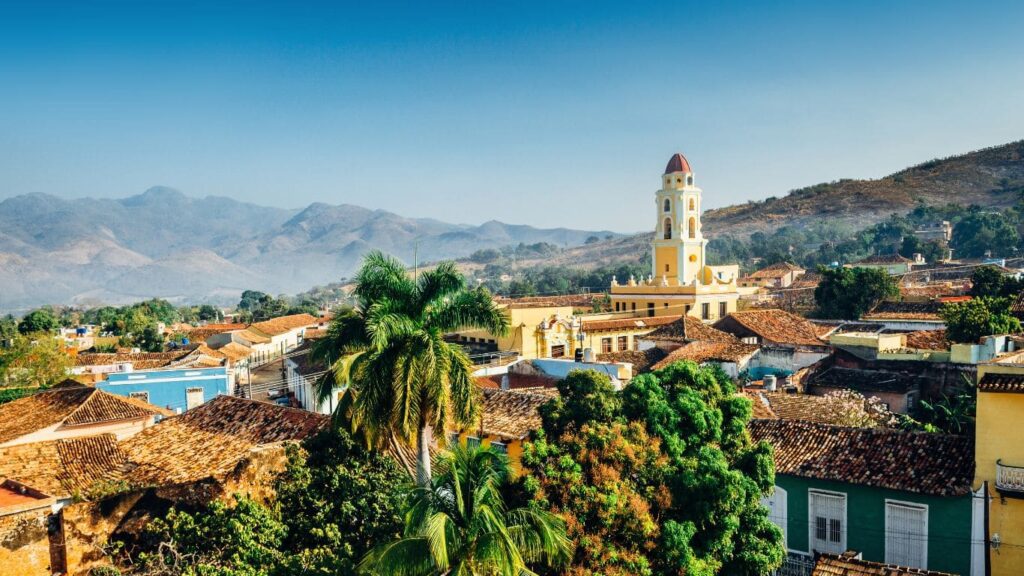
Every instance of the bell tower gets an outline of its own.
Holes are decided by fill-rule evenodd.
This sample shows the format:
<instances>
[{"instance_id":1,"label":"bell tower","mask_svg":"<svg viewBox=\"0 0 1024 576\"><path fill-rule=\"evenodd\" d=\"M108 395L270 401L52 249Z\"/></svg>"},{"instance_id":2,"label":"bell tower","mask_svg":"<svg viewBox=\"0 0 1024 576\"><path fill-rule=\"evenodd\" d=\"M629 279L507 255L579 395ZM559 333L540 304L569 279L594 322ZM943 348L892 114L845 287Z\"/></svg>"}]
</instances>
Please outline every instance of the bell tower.
<instances>
[{"instance_id":1,"label":"bell tower","mask_svg":"<svg viewBox=\"0 0 1024 576\"><path fill-rule=\"evenodd\" d=\"M702 190L694 185L694 174L686 158L678 152L671 157L662 178L662 188L656 192L657 220L652 248L652 273L655 283L665 283L670 286L690 285L699 281L699 273L705 264L705 250L707 242L702 236L700 219Z\"/></svg>"}]
</instances>

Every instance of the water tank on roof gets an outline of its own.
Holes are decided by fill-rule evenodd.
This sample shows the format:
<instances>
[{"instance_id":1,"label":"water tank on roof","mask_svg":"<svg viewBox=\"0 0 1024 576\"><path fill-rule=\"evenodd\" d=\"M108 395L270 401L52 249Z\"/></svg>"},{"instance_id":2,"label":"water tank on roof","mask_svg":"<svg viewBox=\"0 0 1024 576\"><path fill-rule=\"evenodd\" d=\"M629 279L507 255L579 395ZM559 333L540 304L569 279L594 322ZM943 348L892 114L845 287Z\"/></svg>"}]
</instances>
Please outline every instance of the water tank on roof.
<instances>
[{"instance_id":1,"label":"water tank on roof","mask_svg":"<svg viewBox=\"0 0 1024 576\"><path fill-rule=\"evenodd\" d=\"M771 374L763 376L763 386L766 391L776 391L776 376Z\"/></svg>"},{"instance_id":2,"label":"water tank on roof","mask_svg":"<svg viewBox=\"0 0 1024 576\"><path fill-rule=\"evenodd\" d=\"M589 347L583 349L583 361L589 363L594 362L594 356L593 349Z\"/></svg>"},{"instance_id":3,"label":"water tank on roof","mask_svg":"<svg viewBox=\"0 0 1024 576\"><path fill-rule=\"evenodd\" d=\"M191 341L187 338L183 338L182 341L182 345L184 346L188 346L190 342Z\"/></svg>"}]
</instances>

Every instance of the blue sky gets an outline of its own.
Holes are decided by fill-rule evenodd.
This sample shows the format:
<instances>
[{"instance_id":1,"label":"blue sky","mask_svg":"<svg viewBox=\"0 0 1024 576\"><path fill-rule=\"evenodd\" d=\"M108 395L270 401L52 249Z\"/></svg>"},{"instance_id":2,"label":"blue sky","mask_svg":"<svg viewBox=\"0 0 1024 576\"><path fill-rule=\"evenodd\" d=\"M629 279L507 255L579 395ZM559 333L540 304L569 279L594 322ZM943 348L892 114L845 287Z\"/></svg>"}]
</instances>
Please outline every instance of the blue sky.
<instances>
[{"instance_id":1,"label":"blue sky","mask_svg":"<svg viewBox=\"0 0 1024 576\"><path fill-rule=\"evenodd\" d=\"M477 223L492 219L537 225L630 231L653 227L652 197L667 158L678 149L689 157L710 208L765 197L822 181L882 176L912 163L1024 138L1024 3L870 2L478 2L361 3L150 2L0 3L0 198L37 191L60 196L125 197L162 184L195 196L222 195L263 204L298 208L311 202L348 203L459 222Z\"/></svg>"}]
</instances>

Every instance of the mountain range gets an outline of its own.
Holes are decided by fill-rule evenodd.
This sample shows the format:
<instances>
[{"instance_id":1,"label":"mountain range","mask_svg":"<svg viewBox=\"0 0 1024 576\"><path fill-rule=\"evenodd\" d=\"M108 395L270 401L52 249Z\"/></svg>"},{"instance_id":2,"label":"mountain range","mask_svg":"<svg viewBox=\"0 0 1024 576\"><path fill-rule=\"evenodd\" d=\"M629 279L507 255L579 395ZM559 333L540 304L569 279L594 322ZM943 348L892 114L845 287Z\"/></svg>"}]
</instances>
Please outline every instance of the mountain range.
<instances>
[{"instance_id":1,"label":"mountain range","mask_svg":"<svg viewBox=\"0 0 1024 576\"><path fill-rule=\"evenodd\" d=\"M475 226L399 216L391 212L350 205L313 204L301 210L264 207L223 197L193 198L170 188L154 187L139 195L122 199L63 199L38 193L13 197L0 201L0 311L19 311L46 303L77 304L120 303L161 296L175 301L231 303L245 289L293 293L352 275L362 255L376 247L409 262L464 257L479 249L545 241L567 249L540 262L521 261L520 267L538 264L584 267L636 260L645 250L651 234L625 236L611 232L537 228L491 221ZM703 230L708 237L727 234L739 237L785 225L796 226L825 218L859 227L869 226L895 213L906 213L918 205L969 204L1002 208L1019 202L1024 194L1024 140L956 156L928 161L878 179L846 179L802 188L783 196L710 210L703 215ZM585 243L593 235L601 241Z\"/></svg>"},{"instance_id":2,"label":"mountain range","mask_svg":"<svg viewBox=\"0 0 1024 576\"><path fill-rule=\"evenodd\" d=\"M125 303L155 296L178 301L231 303L245 288L273 293L293 293L350 276L367 250L380 249L409 262L463 257L478 249L522 243L547 242L562 247L578 246L591 236L616 236L613 232L537 228L492 221L476 226L405 217L383 210L372 210L357 206L314 203L301 210L265 207L221 197L193 198L170 188L154 187L139 195L121 199L64 199L42 194L15 196L0 202L0 311L20 311L46 303L92 305Z\"/></svg>"}]
</instances>

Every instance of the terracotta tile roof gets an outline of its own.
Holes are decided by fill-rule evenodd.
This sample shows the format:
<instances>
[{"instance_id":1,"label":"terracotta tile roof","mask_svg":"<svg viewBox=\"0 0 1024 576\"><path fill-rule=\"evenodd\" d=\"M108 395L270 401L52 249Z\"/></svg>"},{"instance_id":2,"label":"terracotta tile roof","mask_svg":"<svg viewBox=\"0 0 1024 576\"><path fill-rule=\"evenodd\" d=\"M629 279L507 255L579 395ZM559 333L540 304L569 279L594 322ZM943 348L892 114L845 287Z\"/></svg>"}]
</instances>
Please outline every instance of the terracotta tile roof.
<instances>
[{"instance_id":1,"label":"terracotta tile roof","mask_svg":"<svg viewBox=\"0 0 1024 576\"><path fill-rule=\"evenodd\" d=\"M105 482L115 482L122 478L128 466L127 460L118 447L113 434L102 434L93 436L17 445L0 449L0 477L10 478L52 495L63 498L76 494L83 494Z\"/></svg>"},{"instance_id":2,"label":"terracotta tile roof","mask_svg":"<svg viewBox=\"0 0 1024 576\"><path fill-rule=\"evenodd\" d=\"M679 319L679 316L657 316L653 317L631 318L583 321L582 326L583 331L588 332L592 332L610 330L641 330L669 324Z\"/></svg>"},{"instance_id":3,"label":"terracotta tile roof","mask_svg":"<svg viewBox=\"0 0 1024 576\"><path fill-rule=\"evenodd\" d=\"M0 405L0 444L55 425L68 426L81 426L123 420L141 419L156 415L170 415L169 411L137 400L119 396L76 383L64 385Z\"/></svg>"},{"instance_id":4,"label":"terracotta tile roof","mask_svg":"<svg viewBox=\"0 0 1024 576\"><path fill-rule=\"evenodd\" d=\"M310 314L298 314L292 315L284 316L252 324L248 330L254 330L267 336L274 336L286 333L296 329L318 325L318 319Z\"/></svg>"},{"instance_id":5,"label":"terracotta tile roof","mask_svg":"<svg viewBox=\"0 0 1024 576\"><path fill-rule=\"evenodd\" d=\"M949 350L951 346L950 342L946 339L946 330L924 330L906 333L906 347L911 349L934 350Z\"/></svg>"},{"instance_id":6,"label":"terracotta tile roof","mask_svg":"<svg viewBox=\"0 0 1024 576\"><path fill-rule=\"evenodd\" d=\"M995 392L1024 393L1024 374L1012 374L986 373L981 379L978 384L978 390L986 392Z\"/></svg>"},{"instance_id":7,"label":"terracotta tile roof","mask_svg":"<svg viewBox=\"0 0 1024 576\"><path fill-rule=\"evenodd\" d=\"M622 351L599 354L599 359L604 362L627 362L633 364L633 372L634 376L638 374L650 371L653 365L667 356L666 352L659 348L652 348L642 351Z\"/></svg>"},{"instance_id":8,"label":"terracotta tile roof","mask_svg":"<svg viewBox=\"0 0 1024 576\"><path fill-rule=\"evenodd\" d=\"M217 357L222 357L227 359L233 363L246 359L250 356L252 352L251 348L236 342L230 342L216 349L211 349L207 347L203 347L204 353Z\"/></svg>"},{"instance_id":9,"label":"terracotta tile roof","mask_svg":"<svg viewBox=\"0 0 1024 576\"><path fill-rule=\"evenodd\" d=\"M193 343L205 342L211 336L217 334L246 329L246 324L211 324L194 328L187 333L188 340Z\"/></svg>"},{"instance_id":10,"label":"terracotta tile roof","mask_svg":"<svg viewBox=\"0 0 1024 576\"><path fill-rule=\"evenodd\" d=\"M479 429L485 434L491 434L514 440L525 438L530 432L541 427L541 419L537 408L553 398L549 395L524 392L487 389L482 389L483 398Z\"/></svg>"},{"instance_id":11,"label":"terracotta tile roof","mask_svg":"<svg viewBox=\"0 0 1024 576\"><path fill-rule=\"evenodd\" d=\"M141 370L165 367L191 353L193 349L180 349L175 351L165 352L146 352L134 353L128 352L106 353L79 353L75 359L75 366L106 366L127 363L131 363L135 370Z\"/></svg>"},{"instance_id":12,"label":"terracotta tile roof","mask_svg":"<svg viewBox=\"0 0 1024 576\"><path fill-rule=\"evenodd\" d=\"M246 329L235 332L239 335L238 336L248 342L255 344L269 343L272 340L267 336L262 334L254 330Z\"/></svg>"},{"instance_id":13,"label":"terracotta tile roof","mask_svg":"<svg viewBox=\"0 0 1024 576\"><path fill-rule=\"evenodd\" d=\"M304 333L304 339L308 340L317 339L325 337L328 333L328 329L314 328L309 328Z\"/></svg>"},{"instance_id":14,"label":"terracotta tile roof","mask_svg":"<svg viewBox=\"0 0 1024 576\"><path fill-rule=\"evenodd\" d=\"M716 329L704 323L698 318L688 315L684 316L670 323L661 326L643 336L643 340L662 341L685 342L696 340L717 341L733 341L737 339L733 335Z\"/></svg>"},{"instance_id":15,"label":"terracotta tile roof","mask_svg":"<svg viewBox=\"0 0 1024 576\"><path fill-rule=\"evenodd\" d=\"M772 344L778 344L816 346L822 346L826 344L818 337L818 331L814 324L804 318L780 309L759 309L733 312L713 325L716 329L742 336L742 332L750 332L761 338L762 342ZM739 325L741 334L734 329L733 323Z\"/></svg>"},{"instance_id":16,"label":"terracotta tile roof","mask_svg":"<svg viewBox=\"0 0 1024 576\"><path fill-rule=\"evenodd\" d=\"M1019 314L1024 313L1024 291L1020 292L1011 304L1010 308L1010 312Z\"/></svg>"},{"instance_id":17,"label":"terracotta tile roof","mask_svg":"<svg viewBox=\"0 0 1024 576\"><path fill-rule=\"evenodd\" d=\"M749 274L746 278L753 279L775 279L783 277L794 272L801 272L805 269L787 262L778 262Z\"/></svg>"},{"instance_id":18,"label":"terracotta tile roof","mask_svg":"<svg viewBox=\"0 0 1024 576\"><path fill-rule=\"evenodd\" d=\"M897 320L903 319L918 320L941 321L939 314L942 304L937 299L925 302L889 301L882 301L870 311L862 316L863 319L870 320L892 319Z\"/></svg>"},{"instance_id":19,"label":"terracotta tile roof","mask_svg":"<svg viewBox=\"0 0 1024 576\"><path fill-rule=\"evenodd\" d=\"M807 272L799 277L790 287L790 289L799 289L813 288L818 286L821 280L821 276L814 272Z\"/></svg>"},{"instance_id":20,"label":"terracotta tile roof","mask_svg":"<svg viewBox=\"0 0 1024 576\"><path fill-rule=\"evenodd\" d=\"M587 293L585 294L577 294L542 296L513 298L497 297L494 299L496 304L513 308L565 307L566 306L571 306L575 308L588 308L592 306L595 300L602 300L606 295L602 293Z\"/></svg>"},{"instance_id":21,"label":"terracotta tile roof","mask_svg":"<svg viewBox=\"0 0 1024 576\"><path fill-rule=\"evenodd\" d=\"M789 420L799 420L824 424L836 424L822 408L826 401L823 397L807 394L793 394L780 391L772 392L760 390L746 392L756 406L764 406L770 414L767 418L775 418ZM755 410L755 418L759 417Z\"/></svg>"},{"instance_id":22,"label":"terracotta tile roof","mask_svg":"<svg viewBox=\"0 0 1024 576\"><path fill-rule=\"evenodd\" d=\"M131 483L141 485L168 485L192 482L209 477L218 477L231 471L248 456L250 450L266 445L289 441L299 441L315 433L328 424L329 417L299 409L287 408L271 404L222 395L180 416L167 419L122 442L121 447L134 467L126 477Z\"/></svg>"},{"instance_id":23,"label":"terracotta tile roof","mask_svg":"<svg viewBox=\"0 0 1024 576\"><path fill-rule=\"evenodd\" d=\"M833 366L811 376L808 383L814 387L821 387L853 390L864 393L875 392L882 392L905 393L917 388L921 388L926 384L926 380L920 377L896 373L837 367Z\"/></svg>"},{"instance_id":24,"label":"terracotta tile roof","mask_svg":"<svg viewBox=\"0 0 1024 576\"><path fill-rule=\"evenodd\" d=\"M843 427L793 420L752 420L747 426L755 441L764 440L774 447L776 473L815 479L827 480L941 496L961 496L969 493L974 472L974 455L973 442L969 437L888 429Z\"/></svg>"},{"instance_id":25,"label":"terracotta tile roof","mask_svg":"<svg viewBox=\"0 0 1024 576\"><path fill-rule=\"evenodd\" d=\"M553 388L556 386L558 379L544 374L527 374L508 372L509 389L540 388Z\"/></svg>"},{"instance_id":26,"label":"terracotta tile roof","mask_svg":"<svg viewBox=\"0 0 1024 576\"><path fill-rule=\"evenodd\" d=\"M735 339L731 342L713 341L697 341L691 342L671 352L663 359L652 366L652 370L659 370L675 362L687 360L700 364L707 362L738 362L756 353L759 349L759 345L743 343Z\"/></svg>"},{"instance_id":27,"label":"terracotta tile roof","mask_svg":"<svg viewBox=\"0 0 1024 576\"><path fill-rule=\"evenodd\" d=\"M912 262L913 261L898 254L885 254L883 255L877 255L869 256L856 262L855 264L903 264Z\"/></svg>"},{"instance_id":28,"label":"terracotta tile roof","mask_svg":"<svg viewBox=\"0 0 1024 576\"><path fill-rule=\"evenodd\" d=\"M854 558L849 552L842 555L826 554L819 555L811 576L956 576L952 574L918 568L902 567L895 565L867 561Z\"/></svg>"}]
</instances>

